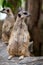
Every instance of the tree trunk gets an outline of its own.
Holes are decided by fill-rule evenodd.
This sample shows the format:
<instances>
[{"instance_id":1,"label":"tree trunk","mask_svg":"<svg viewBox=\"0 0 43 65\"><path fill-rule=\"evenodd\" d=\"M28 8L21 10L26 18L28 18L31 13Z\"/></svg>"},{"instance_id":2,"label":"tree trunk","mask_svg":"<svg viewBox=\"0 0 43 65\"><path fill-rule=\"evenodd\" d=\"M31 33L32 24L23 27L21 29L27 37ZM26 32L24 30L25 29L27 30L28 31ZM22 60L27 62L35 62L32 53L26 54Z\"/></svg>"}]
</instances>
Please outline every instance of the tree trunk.
<instances>
[{"instance_id":1,"label":"tree trunk","mask_svg":"<svg viewBox=\"0 0 43 65\"><path fill-rule=\"evenodd\" d=\"M27 0L27 4L26 2L27 6L26 10L27 9L30 13L31 15L30 19L27 20L28 29L30 30L30 34L33 41L34 41L33 46L33 51L36 57L37 56L41 55L41 49L40 51L41 45L40 34L40 30L38 26L38 23L40 15L40 4L41 4L40 0Z\"/></svg>"}]
</instances>

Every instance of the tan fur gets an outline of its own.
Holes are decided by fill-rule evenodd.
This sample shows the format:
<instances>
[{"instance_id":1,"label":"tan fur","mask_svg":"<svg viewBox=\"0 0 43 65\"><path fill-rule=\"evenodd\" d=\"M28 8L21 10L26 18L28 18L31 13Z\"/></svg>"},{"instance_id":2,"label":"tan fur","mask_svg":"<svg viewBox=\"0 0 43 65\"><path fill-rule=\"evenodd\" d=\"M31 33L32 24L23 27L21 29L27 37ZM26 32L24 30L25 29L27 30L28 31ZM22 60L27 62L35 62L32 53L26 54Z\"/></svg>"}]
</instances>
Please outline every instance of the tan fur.
<instances>
[{"instance_id":1,"label":"tan fur","mask_svg":"<svg viewBox=\"0 0 43 65\"><path fill-rule=\"evenodd\" d=\"M4 12L7 13L7 16L5 20L4 21L2 28L2 41L5 41L3 42L8 43L10 36L13 26L14 22L15 22L13 13L12 12L10 8L9 11L10 12ZM7 8L6 7L6 9L7 9Z\"/></svg>"},{"instance_id":2,"label":"tan fur","mask_svg":"<svg viewBox=\"0 0 43 65\"><path fill-rule=\"evenodd\" d=\"M9 54L10 58L16 55L17 55L21 56L20 58L21 60L21 57L24 58L22 57L24 56L30 56L30 51L29 53L28 48L30 41L29 43L30 37L30 35L28 31L27 26L24 21L24 19L20 19L18 17L15 23L10 37L9 44L7 48L7 50ZM8 56L8 58L9 58L9 57Z\"/></svg>"}]
</instances>

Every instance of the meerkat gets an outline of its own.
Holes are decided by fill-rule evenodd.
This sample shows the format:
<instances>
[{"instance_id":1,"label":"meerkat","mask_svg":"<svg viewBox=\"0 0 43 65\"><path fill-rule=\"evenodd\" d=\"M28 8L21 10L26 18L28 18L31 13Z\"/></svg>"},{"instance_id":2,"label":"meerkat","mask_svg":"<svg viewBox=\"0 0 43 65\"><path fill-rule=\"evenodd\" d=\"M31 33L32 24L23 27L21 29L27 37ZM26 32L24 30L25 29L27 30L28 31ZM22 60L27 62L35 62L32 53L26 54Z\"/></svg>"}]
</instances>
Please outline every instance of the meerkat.
<instances>
[{"instance_id":1,"label":"meerkat","mask_svg":"<svg viewBox=\"0 0 43 65\"><path fill-rule=\"evenodd\" d=\"M9 41L9 45L7 46L7 50L9 54L8 60L9 58L10 60L13 56L18 55L20 56L19 59L23 59L25 55L26 56L30 56L30 52L28 51L28 47L30 44L30 34L29 34L27 26L24 21L25 19L26 18L30 16L29 12L28 14L27 11L21 11L19 12L18 13L17 18L12 31Z\"/></svg>"},{"instance_id":2,"label":"meerkat","mask_svg":"<svg viewBox=\"0 0 43 65\"><path fill-rule=\"evenodd\" d=\"M6 20L5 18L3 25L2 26L2 42L3 40L5 44L6 42L8 45L8 43L12 29L15 21L14 16L11 9L7 7L6 8L2 8L4 9L0 12L7 14Z\"/></svg>"}]
</instances>

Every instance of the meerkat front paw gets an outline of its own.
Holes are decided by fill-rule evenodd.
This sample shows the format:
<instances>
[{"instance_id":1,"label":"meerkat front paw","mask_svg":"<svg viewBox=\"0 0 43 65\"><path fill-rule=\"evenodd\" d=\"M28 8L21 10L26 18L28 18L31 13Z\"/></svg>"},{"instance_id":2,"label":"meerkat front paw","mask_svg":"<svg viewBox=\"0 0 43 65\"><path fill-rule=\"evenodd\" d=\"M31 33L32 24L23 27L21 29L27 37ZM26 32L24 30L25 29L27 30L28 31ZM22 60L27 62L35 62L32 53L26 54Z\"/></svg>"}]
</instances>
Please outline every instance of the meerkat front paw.
<instances>
[{"instance_id":1,"label":"meerkat front paw","mask_svg":"<svg viewBox=\"0 0 43 65\"><path fill-rule=\"evenodd\" d=\"M9 60L13 58L13 56L9 56L8 59Z\"/></svg>"},{"instance_id":2,"label":"meerkat front paw","mask_svg":"<svg viewBox=\"0 0 43 65\"><path fill-rule=\"evenodd\" d=\"M19 59L20 60L24 59L24 56L20 56Z\"/></svg>"}]
</instances>

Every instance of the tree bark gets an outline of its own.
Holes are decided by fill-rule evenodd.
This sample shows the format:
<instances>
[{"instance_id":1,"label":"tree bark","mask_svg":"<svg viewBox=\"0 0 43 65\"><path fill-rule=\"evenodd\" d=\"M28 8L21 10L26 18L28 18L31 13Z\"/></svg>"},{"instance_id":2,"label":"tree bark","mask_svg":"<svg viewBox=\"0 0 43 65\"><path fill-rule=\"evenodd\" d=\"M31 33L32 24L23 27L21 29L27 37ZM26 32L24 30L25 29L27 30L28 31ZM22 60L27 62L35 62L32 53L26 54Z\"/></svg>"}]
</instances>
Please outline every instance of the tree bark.
<instances>
[{"instance_id":1,"label":"tree bark","mask_svg":"<svg viewBox=\"0 0 43 65\"><path fill-rule=\"evenodd\" d=\"M33 51L35 56L37 56L41 55L41 49L40 51L41 45L40 34L40 30L38 26L39 21L38 23L40 16L40 7L41 3L40 0L27 0L26 5L27 3L27 8L25 8L29 11L27 12L30 12L31 16L30 15L30 19L27 20L28 29L29 29L31 37L34 43L33 44Z\"/></svg>"}]
</instances>

